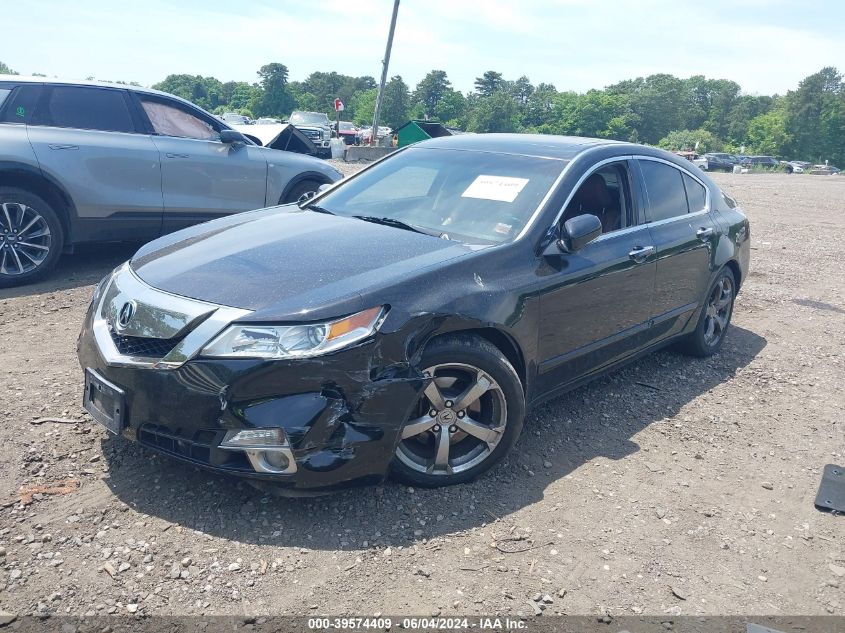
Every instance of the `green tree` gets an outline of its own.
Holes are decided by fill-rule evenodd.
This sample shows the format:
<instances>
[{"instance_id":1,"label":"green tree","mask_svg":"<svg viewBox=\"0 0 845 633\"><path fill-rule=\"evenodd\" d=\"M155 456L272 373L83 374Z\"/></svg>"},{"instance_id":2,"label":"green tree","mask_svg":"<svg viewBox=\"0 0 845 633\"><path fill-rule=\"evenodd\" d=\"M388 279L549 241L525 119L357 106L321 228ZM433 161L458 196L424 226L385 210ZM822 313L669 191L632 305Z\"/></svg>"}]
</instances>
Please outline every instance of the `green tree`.
<instances>
[{"instance_id":1,"label":"green tree","mask_svg":"<svg viewBox=\"0 0 845 633\"><path fill-rule=\"evenodd\" d=\"M440 70L431 70L417 85L413 94L413 99L414 105L418 104L422 106L422 114L433 116L436 114L439 104L452 90L451 84L447 77L447 72Z\"/></svg>"},{"instance_id":2,"label":"green tree","mask_svg":"<svg viewBox=\"0 0 845 633\"><path fill-rule=\"evenodd\" d=\"M518 128L518 111L517 104L511 96L503 91L499 90L485 97L478 98L468 115L467 130L473 132L515 132Z\"/></svg>"},{"instance_id":3,"label":"green tree","mask_svg":"<svg viewBox=\"0 0 845 633\"><path fill-rule=\"evenodd\" d=\"M407 85L403 80L401 76L397 75L390 78L385 86L380 116L381 120L380 125L386 125L394 129L398 128L408 120L408 114L410 107L410 91Z\"/></svg>"},{"instance_id":4,"label":"green tree","mask_svg":"<svg viewBox=\"0 0 845 633\"><path fill-rule=\"evenodd\" d=\"M354 112L352 119L356 125L361 125L372 124L374 115L375 104L377 96L377 88L361 91L356 93L351 102Z\"/></svg>"},{"instance_id":5,"label":"green tree","mask_svg":"<svg viewBox=\"0 0 845 633\"><path fill-rule=\"evenodd\" d=\"M825 67L819 72L809 76L800 82L797 90L788 93L786 99L786 116L785 131L791 138L791 147L794 153L804 159L819 161L826 159L840 163L845 161L845 102L845 85L841 74L834 67Z\"/></svg>"},{"instance_id":6,"label":"green tree","mask_svg":"<svg viewBox=\"0 0 845 633\"><path fill-rule=\"evenodd\" d=\"M690 130L680 130L672 131L658 143L659 147L672 151L697 151L700 153L719 151L723 150L723 143L709 131L704 129Z\"/></svg>"},{"instance_id":7,"label":"green tree","mask_svg":"<svg viewBox=\"0 0 845 633\"><path fill-rule=\"evenodd\" d=\"M503 88L505 84L502 74L498 72L490 70L485 72L482 77L476 78L475 83L476 92L483 97L488 97L492 95Z\"/></svg>"},{"instance_id":8,"label":"green tree","mask_svg":"<svg viewBox=\"0 0 845 633\"><path fill-rule=\"evenodd\" d=\"M13 75L17 75L18 73L11 69L9 66L2 62L0 62L0 74Z\"/></svg>"},{"instance_id":9,"label":"green tree","mask_svg":"<svg viewBox=\"0 0 845 633\"><path fill-rule=\"evenodd\" d=\"M788 113L783 107L774 109L767 113L755 117L749 124L747 136L747 141L751 151L758 154L780 156L787 155L792 144L792 140L787 130Z\"/></svg>"},{"instance_id":10,"label":"green tree","mask_svg":"<svg viewBox=\"0 0 845 633\"><path fill-rule=\"evenodd\" d=\"M436 106L434 113L437 119L450 126L461 127L465 127L466 104L466 100L460 92L449 88L443 95Z\"/></svg>"},{"instance_id":11,"label":"green tree","mask_svg":"<svg viewBox=\"0 0 845 633\"><path fill-rule=\"evenodd\" d=\"M287 89L288 75L288 68L282 63L270 63L261 67L257 73L260 80L261 91L257 94L251 102L251 108L258 116L281 116L293 110L294 101Z\"/></svg>"},{"instance_id":12,"label":"green tree","mask_svg":"<svg viewBox=\"0 0 845 633\"><path fill-rule=\"evenodd\" d=\"M188 100L205 109L212 110L224 102L222 98L223 86L221 82L213 77L203 77L199 75L173 74L167 76L163 81L153 85L155 89L170 93Z\"/></svg>"}]
</instances>

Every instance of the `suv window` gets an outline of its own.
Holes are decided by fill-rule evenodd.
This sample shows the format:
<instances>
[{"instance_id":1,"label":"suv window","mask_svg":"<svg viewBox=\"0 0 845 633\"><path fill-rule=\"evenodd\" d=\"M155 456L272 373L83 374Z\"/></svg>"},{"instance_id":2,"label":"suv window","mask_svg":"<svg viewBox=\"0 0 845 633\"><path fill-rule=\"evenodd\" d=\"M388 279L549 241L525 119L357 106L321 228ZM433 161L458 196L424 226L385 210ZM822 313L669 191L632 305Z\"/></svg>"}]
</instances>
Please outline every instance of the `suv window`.
<instances>
[{"instance_id":1,"label":"suv window","mask_svg":"<svg viewBox=\"0 0 845 633\"><path fill-rule=\"evenodd\" d=\"M5 100L4 107L0 108L0 122L15 123L30 123L33 111L41 91L41 85L25 85L11 89L11 93Z\"/></svg>"},{"instance_id":2,"label":"suv window","mask_svg":"<svg viewBox=\"0 0 845 633\"><path fill-rule=\"evenodd\" d=\"M202 140L219 140L219 133L210 123L189 112L187 108L183 108L178 104L141 96L141 102L142 106L149 119L155 133L159 135Z\"/></svg>"},{"instance_id":3,"label":"suv window","mask_svg":"<svg viewBox=\"0 0 845 633\"><path fill-rule=\"evenodd\" d=\"M655 222L687 214L689 209L681 171L667 164L650 160L639 160L649 201L649 222Z\"/></svg>"},{"instance_id":4,"label":"suv window","mask_svg":"<svg viewBox=\"0 0 845 633\"><path fill-rule=\"evenodd\" d=\"M683 178L687 196L689 212L695 212L703 210L706 205L706 188L697 181L687 174L683 174Z\"/></svg>"},{"instance_id":5,"label":"suv window","mask_svg":"<svg viewBox=\"0 0 845 633\"><path fill-rule=\"evenodd\" d=\"M0 108L2 108L2 105L7 97L10 93L12 89L0 88Z\"/></svg>"},{"instance_id":6,"label":"suv window","mask_svg":"<svg viewBox=\"0 0 845 633\"><path fill-rule=\"evenodd\" d=\"M47 94L40 103L31 124L67 128L132 133L136 130L123 90L78 86L55 86L47 88Z\"/></svg>"}]
</instances>

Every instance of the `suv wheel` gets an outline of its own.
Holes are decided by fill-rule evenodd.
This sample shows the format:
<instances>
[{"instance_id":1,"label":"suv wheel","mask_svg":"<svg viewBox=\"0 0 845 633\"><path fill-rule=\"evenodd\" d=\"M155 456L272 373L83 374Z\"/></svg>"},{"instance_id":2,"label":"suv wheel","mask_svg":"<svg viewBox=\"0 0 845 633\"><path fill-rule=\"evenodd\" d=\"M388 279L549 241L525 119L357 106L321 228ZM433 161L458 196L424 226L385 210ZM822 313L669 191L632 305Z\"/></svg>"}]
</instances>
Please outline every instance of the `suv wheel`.
<instances>
[{"instance_id":1,"label":"suv wheel","mask_svg":"<svg viewBox=\"0 0 845 633\"><path fill-rule=\"evenodd\" d=\"M61 254L64 243L64 232L58 216L51 206L41 198L27 191L11 187L0 187L0 287L5 287L29 283L41 278L55 266Z\"/></svg>"},{"instance_id":2,"label":"suv wheel","mask_svg":"<svg viewBox=\"0 0 845 633\"><path fill-rule=\"evenodd\" d=\"M470 481L489 469L505 456L519 437L524 422L525 404L523 389L515 370L501 352L488 341L474 336L458 335L438 339L424 351L421 362L424 372L431 380L403 428L392 466L393 475L406 483L427 487L438 487Z\"/></svg>"},{"instance_id":3,"label":"suv wheel","mask_svg":"<svg viewBox=\"0 0 845 633\"><path fill-rule=\"evenodd\" d=\"M311 180L305 180L295 185L287 194L280 204L285 204L299 202L302 196L308 193L316 192L321 183Z\"/></svg>"}]
</instances>

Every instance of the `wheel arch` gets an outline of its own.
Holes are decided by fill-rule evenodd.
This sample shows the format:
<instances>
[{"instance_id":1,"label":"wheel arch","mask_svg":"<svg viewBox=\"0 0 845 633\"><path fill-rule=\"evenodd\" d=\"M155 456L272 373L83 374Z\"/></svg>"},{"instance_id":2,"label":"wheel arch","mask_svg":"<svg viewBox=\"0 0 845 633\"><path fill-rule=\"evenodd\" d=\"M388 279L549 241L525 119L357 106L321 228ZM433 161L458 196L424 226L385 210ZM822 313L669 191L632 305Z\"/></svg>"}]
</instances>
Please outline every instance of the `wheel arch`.
<instances>
[{"instance_id":1,"label":"wheel arch","mask_svg":"<svg viewBox=\"0 0 845 633\"><path fill-rule=\"evenodd\" d=\"M736 288L735 292L738 292L740 288L742 281L742 275L740 266L736 260L729 260L725 263L725 267L730 269L734 276Z\"/></svg>"},{"instance_id":2,"label":"wheel arch","mask_svg":"<svg viewBox=\"0 0 845 633\"><path fill-rule=\"evenodd\" d=\"M72 224L71 220L76 214L75 206L69 194L60 184L36 168L23 164L8 162L0 162L0 186L14 187L25 190L44 199L55 211L58 215L65 233L65 245L72 243Z\"/></svg>"},{"instance_id":3,"label":"wheel arch","mask_svg":"<svg viewBox=\"0 0 845 633\"><path fill-rule=\"evenodd\" d=\"M494 327L466 327L439 332L425 341L422 349L426 348L436 340L455 335L475 335L487 341L496 347L512 365L518 376L524 393L528 392L526 365L523 352L516 340L508 333Z\"/></svg>"}]
</instances>

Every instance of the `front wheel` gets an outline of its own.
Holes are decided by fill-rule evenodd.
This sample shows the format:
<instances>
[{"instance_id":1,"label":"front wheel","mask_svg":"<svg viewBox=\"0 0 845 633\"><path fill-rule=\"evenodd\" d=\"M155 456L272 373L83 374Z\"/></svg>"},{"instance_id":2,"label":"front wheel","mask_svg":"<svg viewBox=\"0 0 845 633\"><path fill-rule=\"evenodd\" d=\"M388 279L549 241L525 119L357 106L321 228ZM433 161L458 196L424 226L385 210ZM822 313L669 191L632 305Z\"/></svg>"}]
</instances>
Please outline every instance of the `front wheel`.
<instances>
[{"instance_id":1,"label":"front wheel","mask_svg":"<svg viewBox=\"0 0 845 633\"><path fill-rule=\"evenodd\" d=\"M309 194L316 193L321 184L312 180L305 180L295 185L291 189L280 202L280 204L285 204L299 202L304 195Z\"/></svg>"},{"instance_id":2,"label":"front wheel","mask_svg":"<svg viewBox=\"0 0 845 633\"><path fill-rule=\"evenodd\" d=\"M682 351L694 356L707 357L717 352L723 344L730 323L736 292L736 285L735 278L730 268L725 267L720 272L710 288L696 328L680 345Z\"/></svg>"},{"instance_id":3,"label":"front wheel","mask_svg":"<svg viewBox=\"0 0 845 633\"><path fill-rule=\"evenodd\" d=\"M46 274L55 266L62 252L64 241L64 233L58 216L48 203L41 198L27 191L13 187L0 187L0 287L6 287L34 282Z\"/></svg>"},{"instance_id":4,"label":"front wheel","mask_svg":"<svg viewBox=\"0 0 845 633\"><path fill-rule=\"evenodd\" d=\"M421 365L430 381L401 432L392 467L395 476L406 483L426 487L436 487L468 482L489 469L505 456L516 441L522 429L525 412L524 393L517 373L499 349L484 339L470 335L452 335L437 340L423 353Z\"/></svg>"}]
</instances>

